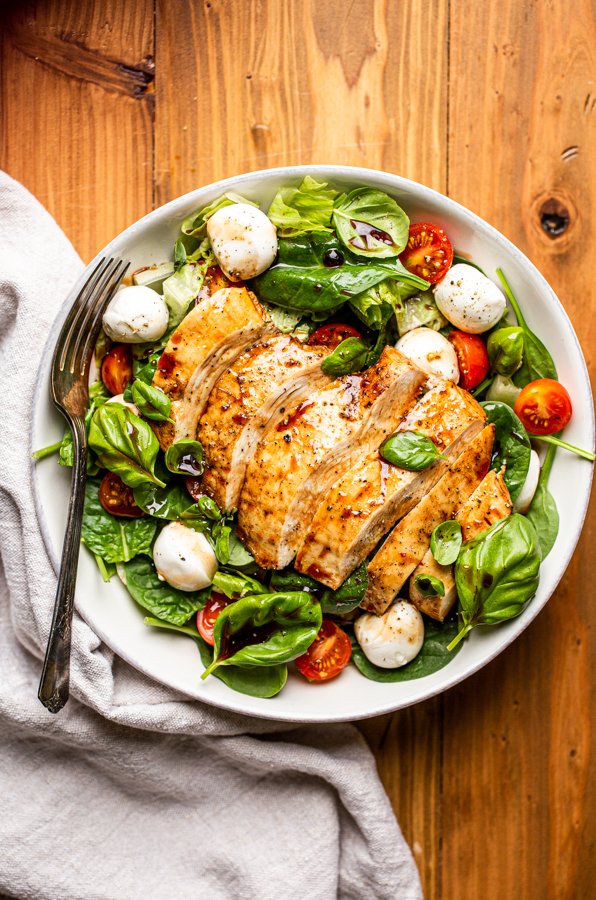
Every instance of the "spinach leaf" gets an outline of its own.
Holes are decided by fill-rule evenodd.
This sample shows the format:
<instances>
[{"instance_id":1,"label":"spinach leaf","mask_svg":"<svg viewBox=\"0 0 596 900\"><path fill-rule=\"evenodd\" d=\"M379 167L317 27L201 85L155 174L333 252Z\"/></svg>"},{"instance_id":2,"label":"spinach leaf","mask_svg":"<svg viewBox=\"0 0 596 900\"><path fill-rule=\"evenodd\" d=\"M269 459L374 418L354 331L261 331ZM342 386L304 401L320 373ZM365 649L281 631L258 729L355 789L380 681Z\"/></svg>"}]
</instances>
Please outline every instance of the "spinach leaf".
<instances>
[{"instance_id":1,"label":"spinach leaf","mask_svg":"<svg viewBox=\"0 0 596 900\"><path fill-rule=\"evenodd\" d=\"M527 518L515 513L499 521L475 538L463 545L455 567L455 580L459 599L460 631L448 647L454 648L476 625L493 624L510 619L520 614L527 603L534 595L538 587L541 556L540 546L535 528Z\"/></svg>"},{"instance_id":2,"label":"spinach leaf","mask_svg":"<svg viewBox=\"0 0 596 900\"><path fill-rule=\"evenodd\" d=\"M234 192L229 191L201 209L188 216L182 223L181 230L183 234L200 239L206 235L206 223L211 216L220 209L238 203L248 204L254 206L259 206L255 203Z\"/></svg>"},{"instance_id":3,"label":"spinach leaf","mask_svg":"<svg viewBox=\"0 0 596 900\"><path fill-rule=\"evenodd\" d=\"M323 585L308 575L297 572L292 568L281 570L273 570L270 579L269 586L271 591L278 592L290 592L303 590L308 592L315 593L325 590Z\"/></svg>"},{"instance_id":4,"label":"spinach leaf","mask_svg":"<svg viewBox=\"0 0 596 900\"><path fill-rule=\"evenodd\" d=\"M105 563L128 561L140 553L150 553L157 526L156 522L148 518L129 518L115 517L105 511L99 500L100 478L88 478L86 485L81 540L93 554L102 558Z\"/></svg>"},{"instance_id":5,"label":"spinach leaf","mask_svg":"<svg viewBox=\"0 0 596 900\"><path fill-rule=\"evenodd\" d=\"M339 237L351 252L362 256L383 258L396 256L406 247L409 231L409 219L393 198L379 190L361 187L339 197L335 202L333 221Z\"/></svg>"},{"instance_id":6,"label":"spinach leaf","mask_svg":"<svg viewBox=\"0 0 596 900\"><path fill-rule=\"evenodd\" d=\"M337 590L326 589L320 599L322 612L339 615L347 614L357 608L365 595L368 585L368 575L367 562L363 562L343 583Z\"/></svg>"},{"instance_id":7,"label":"spinach leaf","mask_svg":"<svg viewBox=\"0 0 596 900\"><path fill-rule=\"evenodd\" d=\"M197 504L193 502L185 488L181 484L175 483L160 487L154 484L146 482L134 488L133 493L136 504L145 512L156 518L174 521L183 518L193 518L202 517Z\"/></svg>"},{"instance_id":8,"label":"spinach leaf","mask_svg":"<svg viewBox=\"0 0 596 900\"><path fill-rule=\"evenodd\" d=\"M231 573L218 569L213 580L213 589L223 594L230 599L237 599L244 596L258 594L268 593L268 588L255 579L242 573Z\"/></svg>"},{"instance_id":9,"label":"spinach leaf","mask_svg":"<svg viewBox=\"0 0 596 900\"><path fill-rule=\"evenodd\" d=\"M333 378L359 371L367 365L370 349L360 338L350 337L341 342L322 362L321 369L327 375Z\"/></svg>"},{"instance_id":10,"label":"spinach leaf","mask_svg":"<svg viewBox=\"0 0 596 900\"><path fill-rule=\"evenodd\" d=\"M431 534L430 546L431 552L435 560L441 565L450 565L456 561L462 544L462 529L460 523L454 520L448 520L437 525Z\"/></svg>"},{"instance_id":11,"label":"spinach leaf","mask_svg":"<svg viewBox=\"0 0 596 900\"><path fill-rule=\"evenodd\" d=\"M161 390L138 379L133 382L131 389L132 399L139 411L144 417L153 421L162 421L173 422L169 417L171 405L170 398Z\"/></svg>"},{"instance_id":12,"label":"spinach leaf","mask_svg":"<svg viewBox=\"0 0 596 900\"><path fill-rule=\"evenodd\" d=\"M234 665L245 666L267 666L287 663L306 651L316 637L321 625L322 617L320 604L306 592L286 592L244 597L224 608L217 618L214 629L214 660L201 677L205 678L220 666ZM234 642L244 633L250 635L249 640L257 637L257 641L245 645L234 651Z\"/></svg>"},{"instance_id":13,"label":"spinach leaf","mask_svg":"<svg viewBox=\"0 0 596 900\"><path fill-rule=\"evenodd\" d=\"M559 515L555 500L550 493L547 486L557 447L551 445L548 449L542 466L536 491L526 516L535 528L540 544L542 559L546 558L554 545L559 529Z\"/></svg>"},{"instance_id":14,"label":"spinach leaf","mask_svg":"<svg viewBox=\"0 0 596 900\"><path fill-rule=\"evenodd\" d=\"M482 268L477 264L465 256L461 255L455 252L452 261L452 266L463 263L464 264L469 265L475 268L483 274L486 274Z\"/></svg>"},{"instance_id":15,"label":"spinach leaf","mask_svg":"<svg viewBox=\"0 0 596 900\"><path fill-rule=\"evenodd\" d=\"M218 560L221 564L233 567L242 567L254 563L254 558L244 546L233 529L232 524L233 516L224 514L220 520L212 528L211 534L215 544L215 553Z\"/></svg>"},{"instance_id":16,"label":"spinach leaf","mask_svg":"<svg viewBox=\"0 0 596 900\"><path fill-rule=\"evenodd\" d=\"M95 411L91 420L89 431L89 445L95 452L100 465L120 476L125 484L133 488L145 482L151 482L162 487L166 485L153 473L159 448L158 441L149 425L131 412L128 408L119 404L104 404Z\"/></svg>"},{"instance_id":17,"label":"spinach leaf","mask_svg":"<svg viewBox=\"0 0 596 900\"><path fill-rule=\"evenodd\" d=\"M31 457L36 460L42 459L55 453L59 452L59 464L63 466L72 467L74 463L74 455L72 433L67 427L62 440L33 452ZM85 415L85 426L88 435L92 416L96 409L107 401L110 397L102 381L98 380L89 386L89 407ZM89 452L87 458L87 474L96 474L98 469L93 452Z\"/></svg>"},{"instance_id":18,"label":"spinach leaf","mask_svg":"<svg viewBox=\"0 0 596 900\"><path fill-rule=\"evenodd\" d=\"M187 253L186 248L184 244L181 240L176 240L174 247L174 271L176 272L186 264L187 260Z\"/></svg>"},{"instance_id":19,"label":"spinach leaf","mask_svg":"<svg viewBox=\"0 0 596 900\"><path fill-rule=\"evenodd\" d=\"M513 381L518 387L522 387L532 381L542 378L551 378L556 380L558 377L556 367L548 350L527 325L518 303L501 269L496 270L508 300L513 308L518 324L523 330L524 347L522 364L513 377Z\"/></svg>"},{"instance_id":20,"label":"spinach leaf","mask_svg":"<svg viewBox=\"0 0 596 900\"><path fill-rule=\"evenodd\" d=\"M171 444L168 448L165 455L165 464L169 471L176 474L195 476L200 476L204 470L204 456L202 444L200 442L192 440L179 440Z\"/></svg>"},{"instance_id":21,"label":"spinach leaf","mask_svg":"<svg viewBox=\"0 0 596 900\"><path fill-rule=\"evenodd\" d=\"M487 343L487 350L492 369L499 375L509 377L513 375L522 365L524 350L524 330L518 326L512 327L500 328L494 331L489 335Z\"/></svg>"},{"instance_id":22,"label":"spinach leaf","mask_svg":"<svg viewBox=\"0 0 596 900\"><path fill-rule=\"evenodd\" d=\"M184 625L194 613L204 606L211 592L211 587L195 592L183 592L172 587L166 582L159 579L152 560L145 556L138 556L133 559L118 566L118 574L133 599L142 607L158 618L175 625Z\"/></svg>"},{"instance_id":23,"label":"spinach leaf","mask_svg":"<svg viewBox=\"0 0 596 900\"><path fill-rule=\"evenodd\" d=\"M445 587L443 582L437 577L427 574L421 574L415 575L414 584L416 588L422 596L427 598L441 596L441 597L445 595Z\"/></svg>"},{"instance_id":24,"label":"spinach leaf","mask_svg":"<svg viewBox=\"0 0 596 900\"><path fill-rule=\"evenodd\" d=\"M151 385L156 371L158 362L162 353L161 348L149 354L149 358L144 361L133 359L133 370L135 374L135 379L143 382L146 384ZM123 399L127 402L133 402L132 387L134 382L130 382L126 387L123 394Z\"/></svg>"},{"instance_id":25,"label":"spinach leaf","mask_svg":"<svg viewBox=\"0 0 596 900\"><path fill-rule=\"evenodd\" d=\"M487 416L488 422L496 425L495 439L491 468L498 472L505 465L504 479L510 494L511 500L517 499L525 481L529 469L531 448L528 436L522 424L512 409L504 403L496 401L488 401L480 403Z\"/></svg>"},{"instance_id":26,"label":"spinach leaf","mask_svg":"<svg viewBox=\"0 0 596 900\"><path fill-rule=\"evenodd\" d=\"M440 454L432 440L422 433L414 431L402 431L392 435L383 442L379 451L383 459L392 464L411 471L421 471L429 467L435 460L448 458Z\"/></svg>"},{"instance_id":27,"label":"spinach leaf","mask_svg":"<svg viewBox=\"0 0 596 900\"><path fill-rule=\"evenodd\" d=\"M419 654L410 662L404 666L396 669L386 669L376 666L368 660L357 641L353 638L352 659L358 670L370 680L387 683L402 682L427 676L441 669L453 659L454 653L448 651L448 645L457 634L457 622L453 619L441 623L425 618L425 632L424 643Z\"/></svg>"},{"instance_id":28,"label":"spinach leaf","mask_svg":"<svg viewBox=\"0 0 596 900\"><path fill-rule=\"evenodd\" d=\"M282 187L275 196L268 211L268 217L278 229L279 237L292 237L318 231L329 232L334 199L339 195L336 190L329 188L327 183L319 182L307 175L298 187Z\"/></svg>"}]
</instances>

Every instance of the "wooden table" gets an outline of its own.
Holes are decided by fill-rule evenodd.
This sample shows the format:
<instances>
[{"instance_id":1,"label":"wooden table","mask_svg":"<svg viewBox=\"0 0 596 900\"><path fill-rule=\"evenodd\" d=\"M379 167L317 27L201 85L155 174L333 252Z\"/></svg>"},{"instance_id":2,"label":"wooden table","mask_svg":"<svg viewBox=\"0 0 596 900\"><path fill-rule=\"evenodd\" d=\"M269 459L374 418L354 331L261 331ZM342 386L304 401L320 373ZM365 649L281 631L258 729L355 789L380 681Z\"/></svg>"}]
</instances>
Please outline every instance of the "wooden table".
<instances>
[{"instance_id":1,"label":"wooden table","mask_svg":"<svg viewBox=\"0 0 596 900\"><path fill-rule=\"evenodd\" d=\"M502 0L490 4L473 0L259 0L94 0L33 1L3 15L0 165L34 192L60 223L86 261L121 229L160 203L215 179L259 168L307 162L345 163L385 169L420 181L450 195L491 222L527 253L553 285L573 320L589 363L593 363L596 336L593 303L596 197L594 138L596 105L594 21L589 0ZM588 779L595 705L596 611L592 556L596 511L593 506L576 555L548 607L513 646L477 675L440 698L363 724L397 815L414 850L428 897L455 900L485 898L584 898L594 896L596 869L594 849L595 785Z\"/></svg>"}]
</instances>

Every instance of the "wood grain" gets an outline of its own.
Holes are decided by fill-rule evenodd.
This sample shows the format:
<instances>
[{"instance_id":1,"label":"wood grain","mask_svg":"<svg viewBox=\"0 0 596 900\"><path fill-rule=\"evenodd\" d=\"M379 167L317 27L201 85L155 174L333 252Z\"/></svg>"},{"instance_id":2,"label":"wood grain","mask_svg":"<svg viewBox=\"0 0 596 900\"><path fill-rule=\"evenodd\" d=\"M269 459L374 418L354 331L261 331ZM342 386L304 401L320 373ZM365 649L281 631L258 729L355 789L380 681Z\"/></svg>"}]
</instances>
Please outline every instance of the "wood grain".
<instances>
[{"instance_id":1,"label":"wood grain","mask_svg":"<svg viewBox=\"0 0 596 900\"><path fill-rule=\"evenodd\" d=\"M0 95L0 165L36 193L88 260L112 236L155 205L212 180L259 168L301 163L326 162L385 168L447 192L497 226L530 256L554 286L570 314L594 374L595 318L590 313L585 261L594 250L594 137L596 106L594 18L589 0L506 0L494 5L466 0L370 0L358 3L332 0L130 0L36 0L3 13ZM362 724L403 831L414 849L427 897L443 900L592 897L596 871L593 821L596 811L596 788L589 774L593 746L596 596L591 555L596 527L593 506L572 564L548 607L514 645L484 670L443 697ZM548 235L544 225L569 221L559 236Z\"/></svg>"}]
</instances>

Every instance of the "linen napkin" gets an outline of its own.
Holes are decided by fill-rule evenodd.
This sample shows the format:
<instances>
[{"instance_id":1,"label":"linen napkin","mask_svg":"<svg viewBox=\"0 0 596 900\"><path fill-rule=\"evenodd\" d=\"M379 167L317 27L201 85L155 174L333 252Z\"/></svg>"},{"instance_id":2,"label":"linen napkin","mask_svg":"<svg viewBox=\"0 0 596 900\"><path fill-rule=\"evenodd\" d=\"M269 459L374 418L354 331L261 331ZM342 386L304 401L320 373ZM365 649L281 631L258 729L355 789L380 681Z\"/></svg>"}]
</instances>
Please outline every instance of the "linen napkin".
<instances>
[{"instance_id":1,"label":"linen napkin","mask_svg":"<svg viewBox=\"0 0 596 900\"><path fill-rule=\"evenodd\" d=\"M36 697L57 582L41 537L33 500L29 436L36 374L50 327L82 265L71 244L42 206L19 184L0 172L0 373L3 397L0 478L0 663L0 894L20 898L69 898L122 900L200 897L215 900L367 898L420 899L418 873L378 778L373 758L353 725L291 726L222 712L157 685L115 656L75 612L73 628L71 700L58 716L47 713Z\"/></svg>"}]
</instances>

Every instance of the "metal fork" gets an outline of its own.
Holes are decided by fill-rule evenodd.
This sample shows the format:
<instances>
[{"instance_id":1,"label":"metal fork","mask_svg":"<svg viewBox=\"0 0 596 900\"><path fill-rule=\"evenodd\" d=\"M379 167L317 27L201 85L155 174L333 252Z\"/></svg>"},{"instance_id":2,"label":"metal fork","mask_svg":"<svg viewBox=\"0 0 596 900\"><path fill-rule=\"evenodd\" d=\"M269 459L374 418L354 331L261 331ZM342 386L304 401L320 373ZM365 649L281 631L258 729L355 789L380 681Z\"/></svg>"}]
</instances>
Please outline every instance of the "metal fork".
<instances>
[{"instance_id":1,"label":"metal fork","mask_svg":"<svg viewBox=\"0 0 596 900\"><path fill-rule=\"evenodd\" d=\"M72 300L72 306L60 333L53 356L50 386L51 400L64 416L72 432L73 439L74 461L68 515L52 623L38 693L39 700L51 713L57 713L63 708L69 697L71 630L86 478L87 442L85 415L87 409L89 368L103 313L130 264L118 258L100 259L83 283L77 283L66 301Z\"/></svg>"}]
</instances>

